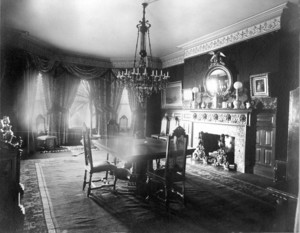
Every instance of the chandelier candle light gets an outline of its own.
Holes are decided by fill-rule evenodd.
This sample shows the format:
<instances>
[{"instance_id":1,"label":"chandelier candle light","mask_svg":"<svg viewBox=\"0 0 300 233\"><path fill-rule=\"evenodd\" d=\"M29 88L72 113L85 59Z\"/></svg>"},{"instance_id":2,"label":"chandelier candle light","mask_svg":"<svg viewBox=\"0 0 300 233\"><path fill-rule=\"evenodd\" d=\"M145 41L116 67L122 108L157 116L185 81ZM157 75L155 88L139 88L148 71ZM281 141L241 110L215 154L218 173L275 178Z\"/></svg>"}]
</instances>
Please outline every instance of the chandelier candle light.
<instances>
[{"instance_id":1,"label":"chandelier candle light","mask_svg":"<svg viewBox=\"0 0 300 233\"><path fill-rule=\"evenodd\" d=\"M145 18L145 10L149 3L142 3L143 9L143 16L142 21L140 21L138 25L137 23L138 33L135 54L134 61L134 65L132 69L126 69L124 73L124 71L118 73L117 78L121 81L123 85L129 88L133 88L138 98L140 103L142 104L153 94L165 89L169 78L168 71L165 75L162 70L153 69L152 60L152 53L151 49L149 29L152 25ZM136 58L139 39L141 33L140 42L140 53L139 51L140 59L137 65ZM148 31L148 37L150 56L147 56L146 45L147 35Z\"/></svg>"}]
</instances>

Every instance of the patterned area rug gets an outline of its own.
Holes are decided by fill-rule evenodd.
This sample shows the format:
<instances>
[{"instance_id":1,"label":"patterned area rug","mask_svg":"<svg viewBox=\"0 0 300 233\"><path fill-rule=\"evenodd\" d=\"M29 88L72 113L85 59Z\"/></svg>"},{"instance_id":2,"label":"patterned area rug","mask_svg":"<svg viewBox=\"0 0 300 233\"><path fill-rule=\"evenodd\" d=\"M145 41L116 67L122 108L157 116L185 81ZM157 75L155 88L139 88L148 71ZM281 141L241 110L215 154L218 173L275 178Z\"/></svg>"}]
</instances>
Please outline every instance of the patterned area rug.
<instances>
[{"instance_id":1,"label":"patterned area rug","mask_svg":"<svg viewBox=\"0 0 300 233\"><path fill-rule=\"evenodd\" d=\"M276 209L276 205L265 189L237 179L213 168L200 165L187 165L187 180L186 184L187 198L187 203L185 207L179 203L172 203L170 212L166 212L162 205L153 200L148 203L134 194L134 190L128 186L126 182L118 181L116 193L109 189L98 190L93 192L92 198L86 198L86 193L82 191L83 167L83 155L71 158L34 160L28 160L22 161L21 172L21 181L25 186L25 193L22 202L26 210L24 232L151 232L279 232L286 231L286 219Z\"/></svg>"},{"instance_id":2,"label":"patterned area rug","mask_svg":"<svg viewBox=\"0 0 300 233\"><path fill-rule=\"evenodd\" d=\"M40 162L38 160L21 160L21 182L25 187L25 191L23 197L21 201L26 211L24 223L24 232L29 232L33 233L38 232L48 232L45 220L41 195L40 194L37 176L36 168L35 164Z\"/></svg>"}]
</instances>

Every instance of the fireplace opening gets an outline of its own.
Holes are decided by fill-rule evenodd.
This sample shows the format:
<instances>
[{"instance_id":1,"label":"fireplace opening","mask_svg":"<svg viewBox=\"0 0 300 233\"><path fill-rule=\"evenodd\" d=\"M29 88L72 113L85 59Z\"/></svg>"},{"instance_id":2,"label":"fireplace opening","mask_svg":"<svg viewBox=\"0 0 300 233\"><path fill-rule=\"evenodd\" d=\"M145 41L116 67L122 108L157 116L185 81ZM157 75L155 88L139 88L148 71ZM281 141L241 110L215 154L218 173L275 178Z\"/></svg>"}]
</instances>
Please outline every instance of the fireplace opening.
<instances>
[{"instance_id":1,"label":"fireplace opening","mask_svg":"<svg viewBox=\"0 0 300 233\"><path fill-rule=\"evenodd\" d=\"M198 145L196 149L193 154L193 158L196 160L202 160L206 164L211 164L217 166L222 166L226 169L235 169L236 167L234 163L234 152L235 138L229 135L223 134L219 135L208 133L200 131L198 139Z\"/></svg>"}]
</instances>

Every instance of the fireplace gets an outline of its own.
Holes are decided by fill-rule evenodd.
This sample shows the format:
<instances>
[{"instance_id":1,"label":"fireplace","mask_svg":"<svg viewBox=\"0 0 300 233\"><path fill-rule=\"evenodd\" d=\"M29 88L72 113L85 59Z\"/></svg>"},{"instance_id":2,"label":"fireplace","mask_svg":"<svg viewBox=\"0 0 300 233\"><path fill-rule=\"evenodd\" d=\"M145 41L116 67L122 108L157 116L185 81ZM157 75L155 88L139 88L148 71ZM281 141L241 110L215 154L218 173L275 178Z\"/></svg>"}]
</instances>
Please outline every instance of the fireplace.
<instances>
[{"instance_id":1,"label":"fireplace","mask_svg":"<svg viewBox=\"0 0 300 233\"><path fill-rule=\"evenodd\" d=\"M210 134L219 135L223 134L234 138L234 161L237 171L244 173L251 172L252 162L254 157L254 153L252 150L254 147L253 140L255 144L255 134L253 138L250 130L251 120L251 109L200 109L196 110L189 110L174 112L175 116L179 117L181 124L186 130L190 138L190 144L192 147L196 147L198 143L198 136L200 131Z\"/></svg>"}]
</instances>

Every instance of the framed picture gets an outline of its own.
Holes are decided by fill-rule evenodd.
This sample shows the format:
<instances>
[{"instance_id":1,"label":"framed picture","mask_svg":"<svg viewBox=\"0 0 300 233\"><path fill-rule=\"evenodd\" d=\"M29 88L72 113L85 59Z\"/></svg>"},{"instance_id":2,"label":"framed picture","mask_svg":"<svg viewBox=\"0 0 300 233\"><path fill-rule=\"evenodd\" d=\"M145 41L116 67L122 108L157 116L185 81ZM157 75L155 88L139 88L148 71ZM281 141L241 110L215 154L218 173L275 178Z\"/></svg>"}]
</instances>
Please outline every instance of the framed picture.
<instances>
[{"instance_id":1,"label":"framed picture","mask_svg":"<svg viewBox=\"0 0 300 233\"><path fill-rule=\"evenodd\" d=\"M250 85L251 97L269 97L269 86L268 77L268 73L262 73L264 74L251 75L250 78Z\"/></svg>"},{"instance_id":2,"label":"framed picture","mask_svg":"<svg viewBox=\"0 0 300 233\"><path fill-rule=\"evenodd\" d=\"M162 108L175 108L182 107L182 85L181 81L177 82L172 82L168 83L166 89L162 91Z\"/></svg>"}]
</instances>

